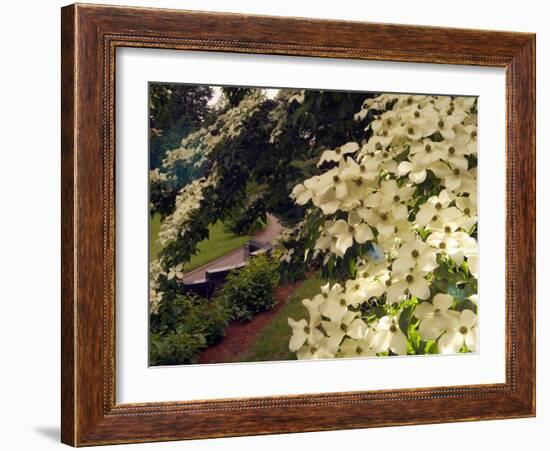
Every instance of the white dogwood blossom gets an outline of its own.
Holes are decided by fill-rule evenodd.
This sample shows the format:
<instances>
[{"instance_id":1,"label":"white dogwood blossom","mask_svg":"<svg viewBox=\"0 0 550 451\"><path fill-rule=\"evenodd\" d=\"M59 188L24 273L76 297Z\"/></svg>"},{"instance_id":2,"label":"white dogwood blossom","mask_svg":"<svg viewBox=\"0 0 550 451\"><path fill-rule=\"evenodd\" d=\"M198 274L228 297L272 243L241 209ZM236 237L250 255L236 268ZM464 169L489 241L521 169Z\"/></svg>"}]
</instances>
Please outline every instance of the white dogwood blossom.
<instances>
[{"instance_id":1,"label":"white dogwood blossom","mask_svg":"<svg viewBox=\"0 0 550 451\"><path fill-rule=\"evenodd\" d=\"M383 94L366 100L354 117L357 122L370 121L365 127L368 138L361 142L348 142L322 153L318 161L319 173L295 186L291 196L297 204L317 209L322 218L312 246L324 265L348 264L349 278L330 282L310 301L316 314L309 312L312 322L292 322L293 334L291 347L299 358L366 357L377 355L416 353L415 346L426 346L422 353L475 352L477 340L477 105L475 97ZM459 298L445 291L451 285L460 290L467 286L467 294ZM409 334L416 334L417 340L413 342Z\"/></svg>"},{"instance_id":2,"label":"white dogwood blossom","mask_svg":"<svg viewBox=\"0 0 550 451\"><path fill-rule=\"evenodd\" d=\"M456 353L464 346L471 352L476 352L477 348L477 316L472 310L463 310L460 315L456 324L442 335L438 342L439 351L443 354Z\"/></svg>"},{"instance_id":3,"label":"white dogwood blossom","mask_svg":"<svg viewBox=\"0 0 550 451\"><path fill-rule=\"evenodd\" d=\"M407 355L407 338L399 327L398 322L398 318L393 316L384 316L372 326L373 330L372 347L377 353L390 351L398 355Z\"/></svg>"},{"instance_id":4,"label":"white dogwood blossom","mask_svg":"<svg viewBox=\"0 0 550 451\"><path fill-rule=\"evenodd\" d=\"M437 294L433 299L433 303L423 302L415 309L414 314L420 321L419 330L420 335L423 340L434 340L440 337L446 331L455 329L459 322L459 312L450 309L453 303L453 297L447 294Z\"/></svg>"}]
</instances>

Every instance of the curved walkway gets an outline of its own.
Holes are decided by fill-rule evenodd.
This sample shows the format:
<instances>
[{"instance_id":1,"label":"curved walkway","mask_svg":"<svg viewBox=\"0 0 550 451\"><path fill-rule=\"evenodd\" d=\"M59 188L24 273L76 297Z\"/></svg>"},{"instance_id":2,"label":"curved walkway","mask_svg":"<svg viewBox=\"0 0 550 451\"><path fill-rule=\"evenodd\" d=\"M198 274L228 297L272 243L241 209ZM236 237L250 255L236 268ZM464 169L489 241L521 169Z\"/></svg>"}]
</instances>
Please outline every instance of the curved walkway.
<instances>
[{"instance_id":1,"label":"curved walkway","mask_svg":"<svg viewBox=\"0 0 550 451\"><path fill-rule=\"evenodd\" d=\"M229 267L240 264L246 261L247 257L244 245L200 267L195 269L184 275L183 280L184 283L190 283L198 280L205 279L207 270ZM265 244L270 243L279 235L282 229L281 225L276 217L268 213L267 216L267 226L261 231L255 235L254 239Z\"/></svg>"},{"instance_id":2,"label":"curved walkway","mask_svg":"<svg viewBox=\"0 0 550 451\"><path fill-rule=\"evenodd\" d=\"M246 360L247 356L255 343L262 333L273 321L290 298L292 294L304 281L299 281L292 284L278 287L275 293L276 304L272 309L255 315L249 322L243 323L236 321L229 324L226 329L224 337L216 344L203 350L199 358L198 363L202 364L207 363L226 363L244 361L258 361L256 360ZM289 339L291 333L289 328Z\"/></svg>"}]
</instances>

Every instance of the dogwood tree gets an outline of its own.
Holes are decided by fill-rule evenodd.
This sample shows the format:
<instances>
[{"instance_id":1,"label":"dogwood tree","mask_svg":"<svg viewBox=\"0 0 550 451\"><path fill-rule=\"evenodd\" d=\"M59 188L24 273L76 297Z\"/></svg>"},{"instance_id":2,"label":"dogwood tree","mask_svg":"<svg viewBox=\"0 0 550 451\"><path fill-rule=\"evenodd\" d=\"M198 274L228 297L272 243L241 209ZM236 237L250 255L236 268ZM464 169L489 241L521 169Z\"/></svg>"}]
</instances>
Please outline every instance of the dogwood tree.
<instances>
[{"instance_id":1,"label":"dogwood tree","mask_svg":"<svg viewBox=\"0 0 550 451\"><path fill-rule=\"evenodd\" d=\"M288 242L304 241L308 244L300 256L289 245L283 259L321 260L323 271L329 281L315 297L302 301L309 313L309 320L288 320L293 332L289 346L299 359L439 353L474 352L477 348L477 116L476 98L441 96L385 94L366 100L354 117L360 124L366 120L367 139L351 141L323 152L318 161L320 173L296 185L291 195L296 204L308 207L307 216Z\"/></svg>"}]
</instances>

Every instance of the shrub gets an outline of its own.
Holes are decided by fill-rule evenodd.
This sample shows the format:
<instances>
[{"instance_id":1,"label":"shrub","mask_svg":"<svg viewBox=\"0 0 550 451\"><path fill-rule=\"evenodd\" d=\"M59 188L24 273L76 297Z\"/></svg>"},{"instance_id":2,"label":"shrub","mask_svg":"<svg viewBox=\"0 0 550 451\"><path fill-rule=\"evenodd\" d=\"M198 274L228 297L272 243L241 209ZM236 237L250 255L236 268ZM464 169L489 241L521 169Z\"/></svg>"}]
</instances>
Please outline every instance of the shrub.
<instances>
[{"instance_id":1,"label":"shrub","mask_svg":"<svg viewBox=\"0 0 550 451\"><path fill-rule=\"evenodd\" d=\"M279 276L278 263L266 255L261 255L250 259L247 265L242 269L231 272L228 277L226 283L218 297L219 301L230 308L232 313L232 318L244 321L248 321L256 314L268 310L274 306L275 302L274 294L279 280Z\"/></svg>"},{"instance_id":2,"label":"shrub","mask_svg":"<svg viewBox=\"0 0 550 451\"><path fill-rule=\"evenodd\" d=\"M170 331L165 334L155 333L151 333L150 338L150 365L156 366L159 365L176 365L181 364L196 363L201 350L205 348L206 344L204 336L200 334L179 333L174 331Z\"/></svg>"},{"instance_id":3,"label":"shrub","mask_svg":"<svg viewBox=\"0 0 550 451\"><path fill-rule=\"evenodd\" d=\"M215 343L223 336L230 317L230 310L218 299L208 300L191 293L187 293L168 300L164 299L160 305L157 313L151 314L150 325L150 365L165 365L189 363L195 363L202 349Z\"/></svg>"}]
</instances>

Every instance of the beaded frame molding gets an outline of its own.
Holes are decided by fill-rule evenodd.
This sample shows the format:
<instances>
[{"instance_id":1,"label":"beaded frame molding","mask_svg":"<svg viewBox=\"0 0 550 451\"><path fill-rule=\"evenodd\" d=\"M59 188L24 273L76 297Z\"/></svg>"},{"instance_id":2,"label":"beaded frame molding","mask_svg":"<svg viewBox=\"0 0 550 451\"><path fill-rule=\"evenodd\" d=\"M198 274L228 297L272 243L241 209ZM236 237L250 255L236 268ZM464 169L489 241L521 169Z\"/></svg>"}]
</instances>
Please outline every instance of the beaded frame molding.
<instances>
[{"instance_id":1,"label":"beaded frame molding","mask_svg":"<svg viewBox=\"0 0 550 451\"><path fill-rule=\"evenodd\" d=\"M444 422L529 417L535 415L535 34L259 16L76 4L62 8L62 372L62 403L61 434L63 443L78 446L341 429ZM506 382L501 384L392 390L288 396L133 404L117 404L115 397L115 132L115 50L119 47L138 47L244 53L289 55L502 67L506 69L506 191L506 264Z\"/></svg>"}]
</instances>

